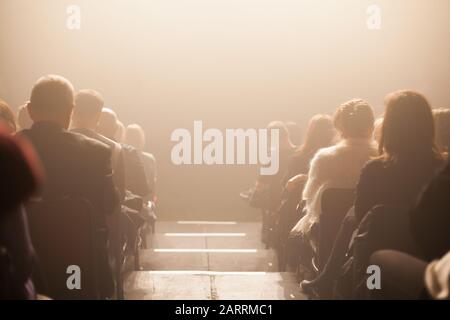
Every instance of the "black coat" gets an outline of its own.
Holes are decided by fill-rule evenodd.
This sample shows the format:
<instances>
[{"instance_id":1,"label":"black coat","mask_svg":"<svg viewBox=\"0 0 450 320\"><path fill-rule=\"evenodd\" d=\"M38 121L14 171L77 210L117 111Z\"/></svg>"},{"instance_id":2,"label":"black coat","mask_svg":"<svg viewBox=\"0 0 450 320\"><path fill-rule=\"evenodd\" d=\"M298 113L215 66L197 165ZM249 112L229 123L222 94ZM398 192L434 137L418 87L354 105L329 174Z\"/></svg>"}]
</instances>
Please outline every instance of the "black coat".
<instances>
[{"instance_id":1,"label":"black coat","mask_svg":"<svg viewBox=\"0 0 450 320\"><path fill-rule=\"evenodd\" d=\"M101 226L105 226L105 217L113 212L118 200L118 195L114 185L111 161L111 150L109 146L101 142L89 138L81 134L67 131L55 123L45 122L34 123L31 129L25 130L18 134L25 137L31 142L40 158L44 169L45 179L42 194L43 199L51 199L63 197L68 195L73 196L83 197L91 202L95 210L97 223Z\"/></svg>"}]
</instances>

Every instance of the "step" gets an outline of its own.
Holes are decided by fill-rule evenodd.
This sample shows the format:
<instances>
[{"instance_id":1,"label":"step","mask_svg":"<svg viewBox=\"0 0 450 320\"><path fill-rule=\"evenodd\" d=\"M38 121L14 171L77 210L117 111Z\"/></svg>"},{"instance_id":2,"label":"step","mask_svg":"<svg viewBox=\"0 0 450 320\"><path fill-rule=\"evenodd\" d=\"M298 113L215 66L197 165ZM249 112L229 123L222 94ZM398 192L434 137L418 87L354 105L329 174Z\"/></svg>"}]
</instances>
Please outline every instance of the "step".
<instances>
[{"instance_id":1,"label":"step","mask_svg":"<svg viewBox=\"0 0 450 320\"><path fill-rule=\"evenodd\" d=\"M258 271L269 272L277 271L277 261L275 252L272 250L258 249L254 252L227 252L197 252L199 247L193 247L196 252L183 251L190 249L180 246L169 249L176 251L168 252L156 252L152 249L141 250L141 267L145 270L149 271L156 270L182 270L225 271L254 272ZM238 250L247 250L239 248Z\"/></svg>"},{"instance_id":2,"label":"step","mask_svg":"<svg viewBox=\"0 0 450 320\"><path fill-rule=\"evenodd\" d=\"M299 291L298 285L293 275L289 273L263 272L222 272L200 271L139 271L131 273L125 280L125 291L126 299L137 300L254 300L301 300L306 298Z\"/></svg>"}]
</instances>

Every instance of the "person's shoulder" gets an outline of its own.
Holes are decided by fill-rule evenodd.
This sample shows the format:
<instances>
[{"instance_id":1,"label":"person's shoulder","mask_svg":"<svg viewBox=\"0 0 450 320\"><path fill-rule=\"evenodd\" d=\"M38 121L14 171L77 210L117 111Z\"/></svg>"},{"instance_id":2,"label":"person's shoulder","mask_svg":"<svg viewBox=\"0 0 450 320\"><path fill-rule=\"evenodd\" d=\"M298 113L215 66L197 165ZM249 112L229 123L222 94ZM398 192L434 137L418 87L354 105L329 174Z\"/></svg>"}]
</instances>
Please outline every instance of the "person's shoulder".
<instances>
[{"instance_id":1,"label":"person's shoulder","mask_svg":"<svg viewBox=\"0 0 450 320\"><path fill-rule=\"evenodd\" d=\"M110 146L100 141L87 136L83 134L71 131L66 131L64 134L64 138L74 146L78 146L79 150L84 150L89 153L110 154L111 150Z\"/></svg>"},{"instance_id":2,"label":"person's shoulder","mask_svg":"<svg viewBox=\"0 0 450 320\"><path fill-rule=\"evenodd\" d=\"M362 173L365 174L376 174L386 170L387 166L386 167L386 162L384 159L380 158L374 158L376 159L372 159L367 162L362 169Z\"/></svg>"},{"instance_id":3,"label":"person's shoulder","mask_svg":"<svg viewBox=\"0 0 450 320\"><path fill-rule=\"evenodd\" d=\"M318 150L314 156L312 161L325 161L332 158L337 154L338 154L341 148L342 147L338 144L332 146L323 148Z\"/></svg>"},{"instance_id":4,"label":"person's shoulder","mask_svg":"<svg viewBox=\"0 0 450 320\"><path fill-rule=\"evenodd\" d=\"M154 155L150 153L146 152L142 152L142 156L147 160L152 162L156 162L156 159Z\"/></svg>"}]
</instances>

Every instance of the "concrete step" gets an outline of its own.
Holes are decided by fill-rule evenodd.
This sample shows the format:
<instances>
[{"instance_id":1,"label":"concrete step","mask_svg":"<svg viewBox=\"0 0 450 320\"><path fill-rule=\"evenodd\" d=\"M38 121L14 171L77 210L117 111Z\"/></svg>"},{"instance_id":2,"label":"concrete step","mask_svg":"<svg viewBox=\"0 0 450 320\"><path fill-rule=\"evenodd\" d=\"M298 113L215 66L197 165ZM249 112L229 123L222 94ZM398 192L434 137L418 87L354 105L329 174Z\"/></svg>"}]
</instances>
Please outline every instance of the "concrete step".
<instances>
[{"instance_id":1,"label":"concrete step","mask_svg":"<svg viewBox=\"0 0 450 320\"><path fill-rule=\"evenodd\" d=\"M271 272L277 271L277 261L275 252L272 250L259 249L255 252L240 252L236 253L230 252L220 253L202 252L181 252L177 251L171 252L155 252L153 249L141 250L141 267L145 270L149 271L158 270L188 270L234 271L256 272L254 271ZM175 250L180 249L187 249L185 245L171 248ZM189 248L193 248L197 249L198 247L189 246Z\"/></svg>"},{"instance_id":2,"label":"concrete step","mask_svg":"<svg viewBox=\"0 0 450 320\"><path fill-rule=\"evenodd\" d=\"M185 299L192 300L299 300L306 298L299 292L298 286L293 275L286 273L242 272L238 273L216 272L207 271L203 272L169 271L139 271L131 273L126 279L125 284L125 291L126 299L137 300L181 300Z\"/></svg>"}]
</instances>

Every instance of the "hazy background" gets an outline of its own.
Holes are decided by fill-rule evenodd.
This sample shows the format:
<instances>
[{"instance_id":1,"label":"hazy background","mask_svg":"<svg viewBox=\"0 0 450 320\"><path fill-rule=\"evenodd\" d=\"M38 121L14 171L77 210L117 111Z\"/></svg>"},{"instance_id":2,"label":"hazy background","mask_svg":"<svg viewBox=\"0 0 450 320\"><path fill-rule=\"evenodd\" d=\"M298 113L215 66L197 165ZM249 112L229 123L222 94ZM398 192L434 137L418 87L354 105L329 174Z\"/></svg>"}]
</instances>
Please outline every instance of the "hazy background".
<instances>
[{"instance_id":1,"label":"hazy background","mask_svg":"<svg viewBox=\"0 0 450 320\"><path fill-rule=\"evenodd\" d=\"M257 168L251 166L175 167L170 163L170 133L177 128L184 127L192 130L193 120L203 120L205 127L228 128L262 128L271 120L293 120L305 125L311 115L320 112L332 112L339 103L354 97L366 98L380 113L384 95L391 91L404 88L417 89L426 94L434 106L450 106L450 0L140 0L0 0L0 96L15 108L28 99L31 86L40 75L52 73L60 74L70 79L78 89L93 88L103 93L107 104L115 109L125 124L140 123L148 134L148 149L158 158L159 174L158 189L161 218L253 219L258 213L249 209L238 197L239 192L253 183ZM80 32L66 29L66 6L77 3L82 9L82 24ZM382 7L382 30L368 31L366 8L375 3Z\"/></svg>"}]
</instances>

